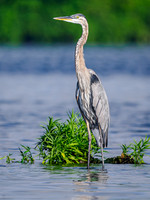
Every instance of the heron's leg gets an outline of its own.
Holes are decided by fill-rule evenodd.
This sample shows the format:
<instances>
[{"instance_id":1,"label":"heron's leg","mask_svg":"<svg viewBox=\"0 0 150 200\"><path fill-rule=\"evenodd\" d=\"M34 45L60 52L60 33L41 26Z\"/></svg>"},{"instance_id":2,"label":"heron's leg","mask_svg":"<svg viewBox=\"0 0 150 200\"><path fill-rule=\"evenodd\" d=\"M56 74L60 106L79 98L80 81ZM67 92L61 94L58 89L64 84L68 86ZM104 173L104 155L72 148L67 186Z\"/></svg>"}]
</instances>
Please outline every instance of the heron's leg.
<instances>
[{"instance_id":1,"label":"heron's leg","mask_svg":"<svg viewBox=\"0 0 150 200\"><path fill-rule=\"evenodd\" d=\"M89 143L88 152L88 163L87 167L89 170L90 162L90 157L91 143L91 133L89 125L89 123L86 119L86 123L88 132L88 139Z\"/></svg>"},{"instance_id":2,"label":"heron's leg","mask_svg":"<svg viewBox=\"0 0 150 200\"><path fill-rule=\"evenodd\" d=\"M103 149L103 139L101 129L99 126L100 137L100 141L101 149L102 163L102 170L104 170L104 162Z\"/></svg>"}]
</instances>

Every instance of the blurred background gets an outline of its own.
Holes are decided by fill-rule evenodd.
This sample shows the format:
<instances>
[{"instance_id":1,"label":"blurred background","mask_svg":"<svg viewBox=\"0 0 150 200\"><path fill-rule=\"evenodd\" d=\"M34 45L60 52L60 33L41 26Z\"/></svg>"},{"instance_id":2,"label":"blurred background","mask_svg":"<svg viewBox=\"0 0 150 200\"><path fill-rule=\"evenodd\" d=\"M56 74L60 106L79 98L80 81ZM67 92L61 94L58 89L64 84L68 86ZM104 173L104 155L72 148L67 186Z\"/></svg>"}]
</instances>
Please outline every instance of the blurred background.
<instances>
[{"instance_id":1,"label":"blurred background","mask_svg":"<svg viewBox=\"0 0 150 200\"><path fill-rule=\"evenodd\" d=\"M72 24L62 23L59 24L53 20L53 17L58 16L64 16L73 14L78 13L83 13L87 18L90 25L90 33L88 41L90 43L114 44L131 43L150 43L150 0L143 0L145 1L137 0L122 0L124 1L116 0L91 0L84 1L76 0L1 0L0 3L0 44L11 44L34 43L55 43L62 42L69 43L77 40L79 36L79 31L82 31Z\"/></svg>"}]
</instances>

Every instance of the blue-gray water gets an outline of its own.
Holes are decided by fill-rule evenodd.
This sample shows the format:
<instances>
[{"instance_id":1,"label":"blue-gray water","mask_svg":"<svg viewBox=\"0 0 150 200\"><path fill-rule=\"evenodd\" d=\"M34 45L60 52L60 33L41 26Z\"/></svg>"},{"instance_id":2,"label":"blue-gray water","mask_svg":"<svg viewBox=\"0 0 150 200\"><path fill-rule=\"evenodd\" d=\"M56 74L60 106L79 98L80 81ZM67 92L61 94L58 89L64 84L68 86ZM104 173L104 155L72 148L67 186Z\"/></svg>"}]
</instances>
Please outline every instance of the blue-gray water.
<instances>
[{"instance_id":1,"label":"blue-gray water","mask_svg":"<svg viewBox=\"0 0 150 200\"><path fill-rule=\"evenodd\" d=\"M13 153L12 157L19 159L19 154L18 147L22 144L27 146L34 147L38 137L44 133L40 125L47 121L48 115L56 118L61 118L64 122L67 117L67 111L72 110L78 111L74 95L76 84L76 79L74 65L74 46L60 46L42 47L0 47L0 157ZM92 165L90 172L84 167L46 167L40 164L40 161L36 159L35 164L31 165L16 164L6 164L4 160L0 160L0 199L40 199L83 200L130 199L150 199L150 157L143 158L147 164L136 167L133 165L116 165L106 164L107 173L100 172L101 166L97 165ZM95 70L100 77L107 93L110 104L111 118L111 124L109 134L109 154L105 154L106 158L121 154L120 145L124 143L130 144L134 138L138 140L146 135L150 136L150 46L134 47L94 47L90 46L85 48L85 57L87 66ZM150 155L150 151L146 152Z\"/></svg>"}]
</instances>

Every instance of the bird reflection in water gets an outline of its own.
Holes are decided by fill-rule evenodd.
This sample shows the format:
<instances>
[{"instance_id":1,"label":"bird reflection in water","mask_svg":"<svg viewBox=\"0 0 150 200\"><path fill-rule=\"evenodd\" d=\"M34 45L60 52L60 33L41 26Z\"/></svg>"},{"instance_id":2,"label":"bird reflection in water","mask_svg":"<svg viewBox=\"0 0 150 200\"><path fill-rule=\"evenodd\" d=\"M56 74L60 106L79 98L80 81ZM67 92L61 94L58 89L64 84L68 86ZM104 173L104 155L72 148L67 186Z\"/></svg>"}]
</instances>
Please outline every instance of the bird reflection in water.
<instances>
[{"instance_id":1,"label":"bird reflection in water","mask_svg":"<svg viewBox=\"0 0 150 200\"><path fill-rule=\"evenodd\" d=\"M94 171L88 170L88 172L80 177L82 178L77 181L75 181L76 183L80 185L80 182L82 186L82 182L87 183L85 182L89 183L91 182L98 181L100 183L105 184L107 182L108 176L107 170L103 171L104 170L100 170Z\"/></svg>"},{"instance_id":2,"label":"bird reflection in water","mask_svg":"<svg viewBox=\"0 0 150 200\"><path fill-rule=\"evenodd\" d=\"M72 200L107 200L108 198L104 191L106 187L108 178L109 178L107 171L99 170L88 170L88 172L80 177L80 179L76 181L74 181L74 183L76 186L75 191L77 192L76 196L73 197Z\"/></svg>"}]
</instances>

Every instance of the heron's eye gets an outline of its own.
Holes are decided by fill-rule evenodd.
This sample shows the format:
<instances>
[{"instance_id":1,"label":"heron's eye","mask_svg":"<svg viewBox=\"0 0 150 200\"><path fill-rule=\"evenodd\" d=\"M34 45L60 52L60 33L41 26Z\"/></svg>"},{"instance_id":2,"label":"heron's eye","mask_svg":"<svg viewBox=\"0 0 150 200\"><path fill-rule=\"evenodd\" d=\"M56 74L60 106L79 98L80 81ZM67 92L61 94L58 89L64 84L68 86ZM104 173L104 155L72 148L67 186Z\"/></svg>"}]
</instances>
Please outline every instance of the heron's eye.
<instances>
[{"instance_id":1,"label":"heron's eye","mask_svg":"<svg viewBox=\"0 0 150 200\"><path fill-rule=\"evenodd\" d=\"M76 16L77 20L79 17L80 16Z\"/></svg>"}]
</instances>

